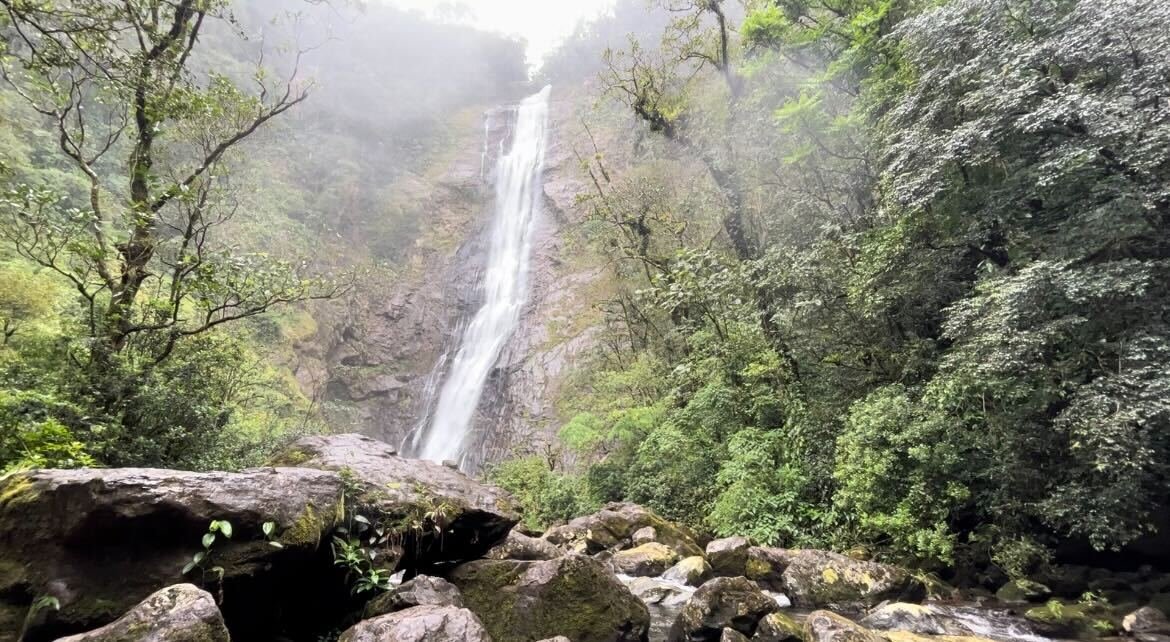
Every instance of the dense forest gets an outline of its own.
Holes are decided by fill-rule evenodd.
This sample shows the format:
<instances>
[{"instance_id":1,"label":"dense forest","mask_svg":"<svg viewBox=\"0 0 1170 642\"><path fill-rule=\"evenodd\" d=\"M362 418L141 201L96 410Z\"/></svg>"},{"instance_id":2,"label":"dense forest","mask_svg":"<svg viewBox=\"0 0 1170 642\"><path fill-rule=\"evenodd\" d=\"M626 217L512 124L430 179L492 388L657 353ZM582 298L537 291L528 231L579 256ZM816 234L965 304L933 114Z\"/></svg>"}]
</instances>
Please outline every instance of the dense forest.
<instances>
[{"instance_id":1,"label":"dense forest","mask_svg":"<svg viewBox=\"0 0 1170 642\"><path fill-rule=\"evenodd\" d=\"M1166 550L1150 536L1167 528L1170 399L1167 271L1170 248L1169 8L1165 3L980 0L942 2L805 0L756 6L737 23L731 3L667 2L670 18L656 35L612 36L650 31L637 2L621 3L615 18L581 30L566 49L606 49L593 68L550 59L553 81L596 73L591 87L608 101L595 129L631 113L641 122L634 159L612 168L605 148L581 150L594 189L580 196L592 213L579 230L613 266L604 347L568 397L560 437L570 467L552 470L539 454L496 471L533 503L536 524L562 519L612 499L634 500L701 529L789 546L869 547L918 564L996 568L1016 576L1033 571L1056 551Z\"/></svg>"},{"instance_id":2,"label":"dense forest","mask_svg":"<svg viewBox=\"0 0 1170 642\"><path fill-rule=\"evenodd\" d=\"M1030 578L1055 587L1067 563L1163 575L1170 562L1170 2L1135 0L618 0L533 68L522 41L387 5L284 0L0 0L0 527L22 486L11 480L46 469L158 468L179 471L239 471L273 463L338 471L336 519L303 539L280 539L318 521L314 504L288 525L246 513L274 549L333 541L330 560L360 594L390 591L389 570L426 571L479 558L520 519L524 533L595 555L593 534L557 541L584 516L636 504L689 550L712 538L745 537L764 550L825 549L911 569L917 581L991 590ZM454 223L439 214L441 168L478 158L483 179L505 111L489 111L552 84L555 149L573 160L573 207L556 213L557 270L588 274L587 305L568 312L589 342L546 402L556 409L550 434L512 439L509 457L487 462L474 482L439 466L414 482L410 511L379 522L371 511L408 482L381 474L373 492L327 453L286 447L351 431L350 408L325 374L312 381L298 365L330 335L356 342L353 318L393 297L405 281L440 290L429 261L464 251L481 230L479 193L452 188L475 215ZM255 603L224 601L225 569L204 563L233 530L213 520L190 570L218 571L218 598L234 634ZM432 482L444 492L461 484L491 483L478 513L422 487ZM0 537L0 595L40 598L39 579L10 580ZM1134 597L1084 593L1083 604L1170 602L1170 583ZM352 356L351 378L385 376L401 363L370 365ZM45 625L41 640L75 632L103 618ZM356 608L307 595L325 613ZM322 624L280 623L335 639ZM510 492L519 509L511 516L494 487ZM280 578L236 593L277 591Z\"/></svg>"}]
</instances>

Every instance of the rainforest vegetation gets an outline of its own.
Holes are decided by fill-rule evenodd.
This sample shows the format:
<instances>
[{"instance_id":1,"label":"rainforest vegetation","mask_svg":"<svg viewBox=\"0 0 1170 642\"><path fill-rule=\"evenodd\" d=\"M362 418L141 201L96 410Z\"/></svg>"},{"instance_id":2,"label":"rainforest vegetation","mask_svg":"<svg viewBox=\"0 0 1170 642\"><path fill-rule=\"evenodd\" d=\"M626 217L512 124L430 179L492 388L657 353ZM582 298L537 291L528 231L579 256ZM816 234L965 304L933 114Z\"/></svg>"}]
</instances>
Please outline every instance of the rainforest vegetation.
<instances>
[{"instance_id":1,"label":"rainforest vegetation","mask_svg":"<svg viewBox=\"0 0 1170 642\"><path fill-rule=\"evenodd\" d=\"M489 467L488 477L520 498L529 526L540 529L616 500L634 501L707 534L747 536L768 545L866 549L905 563L1029 574L1056 555L1164 546L1170 512L1170 2L1124 0L619 0L609 15L581 25L535 74L581 99L589 135L571 141L587 188L576 199L585 215L563 231L579 254L606 267L597 344L556 403L563 419L552 444ZM204 470L256 466L290 438L333 428L290 371L294 344L344 312L352 297L378 297L408 265L413 247L436 227L425 202L409 202L388 186L395 175L420 169L451 137L443 115L511 97L529 78L521 42L370 3L361 19L330 23L338 8L325 3L206 0L0 0L0 466L9 471L33 467L152 466Z\"/></svg>"},{"instance_id":2,"label":"rainforest vegetation","mask_svg":"<svg viewBox=\"0 0 1170 642\"><path fill-rule=\"evenodd\" d=\"M921 564L1000 569L1014 576L1027 574L1060 550L1117 550L1167 528L1170 448L1170 4L1122 0L779 0L749 4L745 14L729 2L666 0L667 19L654 35L604 22L580 30L569 48L594 48L614 32L642 32L611 46L592 70L550 60L549 74L596 73L595 92L619 104L592 125L632 114L642 123L634 158L624 167L587 143L580 156L593 188L580 197L592 212L579 231L613 266L604 345L563 402L567 420L559 432L565 467L537 455L503 465L495 476L530 502L536 522L550 522L618 498L635 501L701 529L786 546L862 547ZM625 2L615 15L636 15L636 2Z\"/></svg>"}]
</instances>

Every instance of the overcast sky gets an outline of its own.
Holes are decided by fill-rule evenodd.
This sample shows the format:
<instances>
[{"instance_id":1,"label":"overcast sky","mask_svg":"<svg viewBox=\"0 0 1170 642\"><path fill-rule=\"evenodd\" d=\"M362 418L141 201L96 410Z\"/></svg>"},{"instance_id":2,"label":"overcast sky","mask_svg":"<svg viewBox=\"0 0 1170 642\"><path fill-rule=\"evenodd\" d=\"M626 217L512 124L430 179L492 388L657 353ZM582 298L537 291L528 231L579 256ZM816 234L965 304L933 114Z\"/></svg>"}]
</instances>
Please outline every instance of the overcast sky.
<instances>
[{"instance_id":1,"label":"overcast sky","mask_svg":"<svg viewBox=\"0 0 1170 642\"><path fill-rule=\"evenodd\" d=\"M522 37L529 42L528 58L531 64L539 64L547 53L572 32L580 19L594 17L612 6L613 0L387 0L392 4L413 9L418 9L433 15L449 18L459 17L460 21L474 25L483 29Z\"/></svg>"}]
</instances>

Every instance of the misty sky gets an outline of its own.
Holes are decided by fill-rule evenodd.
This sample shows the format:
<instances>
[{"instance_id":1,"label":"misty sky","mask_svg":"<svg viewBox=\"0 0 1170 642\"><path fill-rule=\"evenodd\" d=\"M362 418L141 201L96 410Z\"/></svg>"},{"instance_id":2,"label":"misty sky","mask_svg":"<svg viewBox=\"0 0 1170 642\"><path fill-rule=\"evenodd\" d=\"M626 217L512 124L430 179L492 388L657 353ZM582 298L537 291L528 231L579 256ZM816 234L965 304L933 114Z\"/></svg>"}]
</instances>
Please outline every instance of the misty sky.
<instances>
[{"instance_id":1,"label":"misty sky","mask_svg":"<svg viewBox=\"0 0 1170 642\"><path fill-rule=\"evenodd\" d=\"M613 6L612 0L390 0L389 2L405 8L418 9L441 18L465 22L487 30L521 36L529 42L528 58L531 64L539 64L545 54L555 47L560 41L572 32L579 20L593 17Z\"/></svg>"}]
</instances>

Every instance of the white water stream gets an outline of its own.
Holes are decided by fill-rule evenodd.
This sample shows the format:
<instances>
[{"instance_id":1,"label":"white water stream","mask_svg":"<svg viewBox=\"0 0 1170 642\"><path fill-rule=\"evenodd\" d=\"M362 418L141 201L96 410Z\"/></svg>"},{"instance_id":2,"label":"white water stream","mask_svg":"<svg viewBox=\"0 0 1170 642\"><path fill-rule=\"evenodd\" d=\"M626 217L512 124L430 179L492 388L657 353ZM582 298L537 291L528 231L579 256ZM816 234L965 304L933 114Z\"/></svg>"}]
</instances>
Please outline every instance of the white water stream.
<instances>
[{"instance_id":1,"label":"white water stream","mask_svg":"<svg viewBox=\"0 0 1170 642\"><path fill-rule=\"evenodd\" d=\"M534 220L542 187L541 179L544 165L549 105L550 87L526 99L518 106L510 150L498 158L494 191L496 200L488 260L483 282L483 303L463 332L457 352L440 391L430 423L416 433L412 450L418 457L435 461L453 460L462 462L476 409L490 373L515 330L528 295L528 271Z\"/></svg>"}]
</instances>

